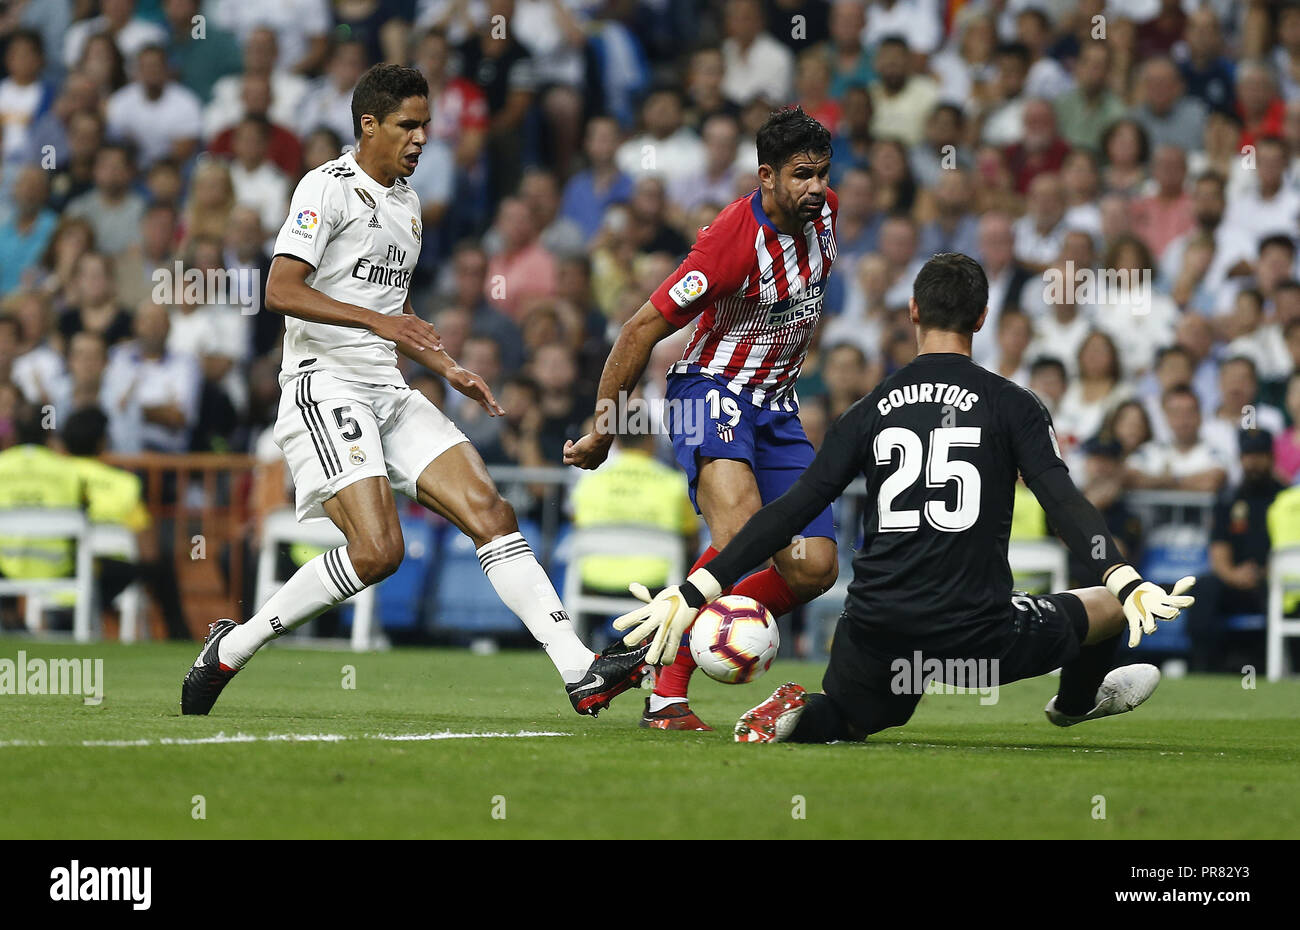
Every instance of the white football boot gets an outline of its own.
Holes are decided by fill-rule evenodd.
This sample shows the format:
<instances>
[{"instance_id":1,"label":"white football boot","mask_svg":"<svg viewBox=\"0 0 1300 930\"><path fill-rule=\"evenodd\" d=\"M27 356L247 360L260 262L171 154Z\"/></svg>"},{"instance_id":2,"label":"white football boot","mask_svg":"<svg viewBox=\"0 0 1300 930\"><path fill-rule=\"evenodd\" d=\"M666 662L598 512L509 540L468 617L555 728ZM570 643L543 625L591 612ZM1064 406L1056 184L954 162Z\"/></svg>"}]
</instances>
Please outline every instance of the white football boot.
<instances>
[{"instance_id":1,"label":"white football boot","mask_svg":"<svg viewBox=\"0 0 1300 930\"><path fill-rule=\"evenodd\" d=\"M1086 721L1131 711L1146 701L1157 688L1161 677L1159 669L1152 664L1133 664L1114 669L1106 675L1096 695L1096 706L1083 716L1071 716L1056 710L1056 696L1054 695L1045 707L1045 714L1051 723L1060 727L1067 727Z\"/></svg>"}]
</instances>

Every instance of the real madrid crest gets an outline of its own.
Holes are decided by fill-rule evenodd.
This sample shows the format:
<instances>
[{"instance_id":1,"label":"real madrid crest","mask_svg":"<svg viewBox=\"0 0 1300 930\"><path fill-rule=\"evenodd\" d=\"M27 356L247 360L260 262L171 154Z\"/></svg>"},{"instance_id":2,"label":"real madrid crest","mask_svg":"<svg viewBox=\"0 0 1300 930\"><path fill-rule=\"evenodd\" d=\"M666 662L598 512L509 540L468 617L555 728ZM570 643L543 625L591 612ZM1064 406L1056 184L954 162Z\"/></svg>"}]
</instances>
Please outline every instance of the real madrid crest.
<instances>
[{"instance_id":1,"label":"real madrid crest","mask_svg":"<svg viewBox=\"0 0 1300 930\"><path fill-rule=\"evenodd\" d=\"M412 216L411 219L411 228L413 236L417 242L421 241L421 228L416 217Z\"/></svg>"},{"instance_id":2,"label":"real madrid crest","mask_svg":"<svg viewBox=\"0 0 1300 930\"><path fill-rule=\"evenodd\" d=\"M351 463L358 466L363 464L366 460L365 454L358 445L352 445L349 450L349 459Z\"/></svg>"}]
</instances>

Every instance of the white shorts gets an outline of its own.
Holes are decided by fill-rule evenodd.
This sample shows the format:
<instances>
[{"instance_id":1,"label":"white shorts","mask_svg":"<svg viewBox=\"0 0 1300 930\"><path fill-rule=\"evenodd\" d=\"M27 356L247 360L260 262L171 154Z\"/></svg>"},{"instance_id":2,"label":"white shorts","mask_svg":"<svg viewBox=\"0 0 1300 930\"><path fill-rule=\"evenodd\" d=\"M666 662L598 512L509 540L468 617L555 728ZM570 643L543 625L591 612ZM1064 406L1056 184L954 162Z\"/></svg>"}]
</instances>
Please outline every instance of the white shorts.
<instances>
[{"instance_id":1,"label":"white shorts","mask_svg":"<svg viewBox=\"0 0 1300 930\"><path fill-rule=\"evenodd\" d=\"M298 521L327 518L322 504L351 483L370 477L387 477L393 489L415 499L418 479L430 462L453 446L468 440L455 424L421 393L403 386L345 381L319 369L291 377L284 384L273 437L288 462L296 492L296 513Z\"/></svg>"}]
</instances>

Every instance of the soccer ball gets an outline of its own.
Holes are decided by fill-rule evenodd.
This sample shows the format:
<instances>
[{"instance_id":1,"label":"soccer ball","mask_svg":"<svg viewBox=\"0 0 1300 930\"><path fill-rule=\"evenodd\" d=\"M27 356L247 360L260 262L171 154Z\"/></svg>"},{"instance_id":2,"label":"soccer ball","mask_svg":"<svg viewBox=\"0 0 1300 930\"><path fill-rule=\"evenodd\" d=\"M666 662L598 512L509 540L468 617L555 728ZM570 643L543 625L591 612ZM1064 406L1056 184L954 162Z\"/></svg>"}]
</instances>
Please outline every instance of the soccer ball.
<instances>
[{"instance_id":1,"label":"soccer ball","mask_svg":"<svg viewBox=\"0 0 1300 930\"><path fill-rule=\"evenodd\" d=\"M690 631L690 649L695 662L709 677L722 683L737 684L753 681L767 671L777 653L779 642L777 623L769 611L757 601L746 596L728 595L716 599L700 610Z\"/></svg>"}]
</instances>

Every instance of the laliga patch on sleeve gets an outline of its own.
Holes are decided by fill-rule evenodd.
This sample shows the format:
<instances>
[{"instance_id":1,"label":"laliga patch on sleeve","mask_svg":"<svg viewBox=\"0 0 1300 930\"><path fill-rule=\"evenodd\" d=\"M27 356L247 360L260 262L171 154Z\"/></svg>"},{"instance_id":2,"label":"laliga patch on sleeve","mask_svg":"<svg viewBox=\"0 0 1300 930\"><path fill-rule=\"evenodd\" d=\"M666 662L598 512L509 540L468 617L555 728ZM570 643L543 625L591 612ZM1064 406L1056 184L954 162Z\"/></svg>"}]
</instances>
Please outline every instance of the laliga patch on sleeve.
<instances>
[{"instance_id":1,"label":"laliga patch on sleeve","mask_svg":"<svg viewBox=\"0 0 1300 930\"><path fill-rule=\"evenodd\" d=\"M697 270L692 270L671 287L668 293L672 300L680 307L684 308L704 294L708 287L707 277L703 273Z\"/></svg>"},{"instance_id":2,"label":"laliga patch on sleeve","mask_svg":"<svg viewBox=\"0 0 1300 930\"><path fill-rule=\"evenodd\" d=\"M1054 451L1058 458L1063 458L1054 429L1050 424L1048 427L1050 440Z\"/></svg>"}]
</instances>

